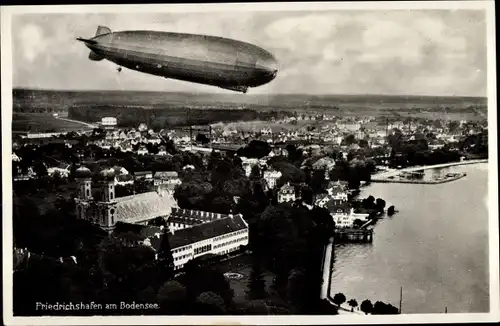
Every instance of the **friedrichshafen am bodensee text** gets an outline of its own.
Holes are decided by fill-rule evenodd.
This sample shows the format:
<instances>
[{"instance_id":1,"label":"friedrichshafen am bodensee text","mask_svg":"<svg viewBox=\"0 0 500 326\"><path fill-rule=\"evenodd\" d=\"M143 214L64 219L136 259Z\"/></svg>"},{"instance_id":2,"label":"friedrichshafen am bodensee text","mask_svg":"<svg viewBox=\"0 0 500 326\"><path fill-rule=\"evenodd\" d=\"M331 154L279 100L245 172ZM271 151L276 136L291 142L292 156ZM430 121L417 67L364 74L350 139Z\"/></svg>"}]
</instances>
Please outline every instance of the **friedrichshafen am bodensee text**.
<instances>
[{"instance_id":1,"label":"friedrichshafen am bodensee text","mask_svg":"<svg viewBox=\"0 0 500 326\"><path fill-rule=\"evenodd\" d=\"M64 302L46 303L36 302L36 310L57 311L87 310L129 310L152 309L159 309L159 305L156 303L151 304L149 303L122 302L118 303L108 303L104 304L92 302L88 303L80 302L76 303L70 302Z\"/></svg>"}]
</instances>

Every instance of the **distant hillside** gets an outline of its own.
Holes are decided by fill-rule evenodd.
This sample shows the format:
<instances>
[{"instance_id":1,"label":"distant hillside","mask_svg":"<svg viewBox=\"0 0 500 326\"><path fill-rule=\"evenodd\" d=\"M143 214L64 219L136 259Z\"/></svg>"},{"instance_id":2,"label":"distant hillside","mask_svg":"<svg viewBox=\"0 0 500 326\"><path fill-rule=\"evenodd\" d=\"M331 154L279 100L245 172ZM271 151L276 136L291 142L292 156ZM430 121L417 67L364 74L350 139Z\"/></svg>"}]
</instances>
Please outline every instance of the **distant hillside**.
<instances>
[{"instance_id":1,"label":"distant hillside","mask_svg":"<svg viewBox=\"0 0 500 326\"><path fill-rule=\"evenodd\" d=\"M142 121L159 128L191 124L204 124L221 122L281 119L294 111L299 113L303 112L341 116L389 116L396 119L404 117L423 117L431 119L472 120L484 120L487 115L487 102L485 98L462 97L436 97L357 95L267 95L245 94L211 94L123 91L61 91L13 89L14 130L41 130L58 123L46 123L50 118L35 116L40 113L45 115L55 112L64 112L71 119L94 123L104 117L111 116L116 117L120 126L135 126Z\"/></svg>"},{"instance_id":2,"label":"distant hillside","mask_svg":"<svg viewBox=\"0 0 500 326\"><path fill-rule=\"evenodd\" d=\"M419 108L430 109L447 107L452 110L461 110L472 106L478 108L486 108L487 99L478 97L445 97L411 96L359 95L306 95L284 94L276 95L242 94L179 93L159 92L125 91L64 91L13 89L14 111L23 112L28 112L32 109L45 109L49 108L58 111L66 111L70 106L106 105L151 108L179 107L204 108L235 109L243 107L262 110L271 109L275 110L288 109L302 110L307 109L326 109L335 107L343 109L367 109L386 110Z\"/></svg>"}]
</instances>

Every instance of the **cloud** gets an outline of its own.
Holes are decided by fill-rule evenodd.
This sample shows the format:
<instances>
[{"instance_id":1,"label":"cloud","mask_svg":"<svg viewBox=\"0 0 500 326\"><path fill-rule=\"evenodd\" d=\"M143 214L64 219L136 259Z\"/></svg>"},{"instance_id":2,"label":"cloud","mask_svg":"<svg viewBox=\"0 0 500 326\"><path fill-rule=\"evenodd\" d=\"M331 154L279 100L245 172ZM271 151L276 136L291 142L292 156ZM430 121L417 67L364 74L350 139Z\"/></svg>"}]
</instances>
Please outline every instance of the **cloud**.
<instances>
[{"instance_id":1,"label":"cloud","mask_svg":"<svg viewBox=\"0 0 500 326\"><path fill-rule=\"evenodd\" d=\"M278 58L280 71L277 78L269 84L251 90L252 93L331 93L354 94L365 93L449 95L471 95L484 96L486 92L486 43L485 14L478 11L392 11L264 12L239 12L126 14L122 15L100 14L70 14L18 15L13 18L14 86L66 89L123 89L218 92L228 92L213 87L165 79L127 70L118 75L114 64L106 61L96 62L88 60L88 50L74 39L79 36L88 37L94 35L98 25L108 26L113 30L157 30L214 35L237 39L258 45L272 52Z\"/></svg>"}]
</instances>

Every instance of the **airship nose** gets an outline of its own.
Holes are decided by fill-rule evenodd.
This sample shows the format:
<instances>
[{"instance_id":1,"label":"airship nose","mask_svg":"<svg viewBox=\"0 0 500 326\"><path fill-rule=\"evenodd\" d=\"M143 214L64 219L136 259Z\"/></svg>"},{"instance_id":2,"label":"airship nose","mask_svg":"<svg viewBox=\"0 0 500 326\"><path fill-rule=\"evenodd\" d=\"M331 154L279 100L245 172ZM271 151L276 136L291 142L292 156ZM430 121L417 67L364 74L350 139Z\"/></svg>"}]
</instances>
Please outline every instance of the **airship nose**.
<instances>
[{"instance_id":1,"label":"airship nose","mask_svg":"<svg viewBox=\"0 0 500 326\"><path fill-rule=\"evenodd\" d=\"M269 81L275 78L277 74L278 70L278 65L277 60L271 55L267 55L269 56L264 56L258 59L256 63L256 69L264 75L268 81Z\"/></svg>"}]
</instances>

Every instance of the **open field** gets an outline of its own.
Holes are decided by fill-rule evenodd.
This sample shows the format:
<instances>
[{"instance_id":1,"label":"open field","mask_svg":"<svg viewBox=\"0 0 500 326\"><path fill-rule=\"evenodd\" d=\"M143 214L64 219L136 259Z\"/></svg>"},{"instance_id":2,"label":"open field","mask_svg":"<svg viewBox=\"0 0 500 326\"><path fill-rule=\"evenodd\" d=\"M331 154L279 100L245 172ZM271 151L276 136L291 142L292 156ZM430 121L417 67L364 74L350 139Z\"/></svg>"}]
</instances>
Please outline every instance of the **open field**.
<instances>
[{"instance_id":1,"label":"open field","mask_svg":"<svg viewBox=\"0 0 500 326\"><path fill-rule=\"evenodd\" d=\"M487 99L472 97L436 97L361 95L330 95L326 96L289 94L285 95L219 94L214 94L119 91L59 91L14 89L13 94L13 111L19 113L40 113L63 112L71 119L93 123L107 116L117 117L120 126L135 126L141 122L145 122L156 128L192 124L206 124L220 122L267 120L274 116L277 120L292 112L315 114L325 114L339 116L385 116L394 118L419 117L432 119L467 120L485 120L487 116Z\"/></svg>"},{"instance_id":2,"label":"open field","mask_svg":"<svg viewBox=\"0 0 500 326\"><path fill-rule=\"evenodd\" d=\"M92 104L138 106L146 108L152 108L165 105L198 106L207 106L226 107L235 109L243 107L261 107L261 109L324 109L328 110L334 107L342 109L364 109L368 108L372 110L388 109L392 110L411 109L420 109L443 108L447 107L452 110L460 110L472 106L485 108L487 104L487 99L478 97L395 96L377 95L312 95L290 94L263 95L245 94L178 93L158 92L118 91L63 91L14 89L13 93L14 99L14 109L20 109L29 105L38 106L53 106L62 110L72 105L87 105Z\"/></svg>"},{"instance_id":3,"label":"open field","mask_svg":"<svg viewBox=\"0 0 500 326\"><path fill-rule=\"evenodd\" d=\"M12 121L12 132L25 132L29 131L34 132L51 132L66 131L87 130L90 129L83 124L60 119L57 119L50 114L36 114L32 113L28 114L24 113L14 113Z\"/></svg>"}]
</instances>

